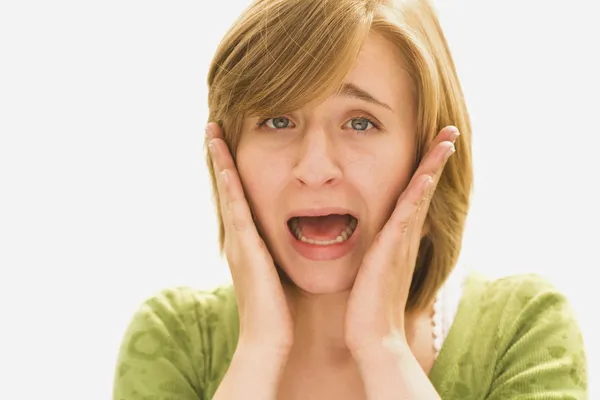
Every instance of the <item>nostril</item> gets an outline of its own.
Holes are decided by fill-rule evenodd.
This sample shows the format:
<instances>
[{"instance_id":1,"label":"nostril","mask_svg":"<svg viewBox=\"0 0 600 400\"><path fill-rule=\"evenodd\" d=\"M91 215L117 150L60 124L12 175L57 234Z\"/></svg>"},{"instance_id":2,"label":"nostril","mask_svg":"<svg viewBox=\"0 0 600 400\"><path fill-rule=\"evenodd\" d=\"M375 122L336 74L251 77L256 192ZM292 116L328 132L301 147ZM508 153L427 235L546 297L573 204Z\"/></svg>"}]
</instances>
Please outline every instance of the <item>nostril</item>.
<instances>
[{"instance_id":1,"label":"nostril","mask_svg":"<svg viewBox=\"0 0 600 400\"><path fill-rule=\"evenodd\" d=\"M337 164L333 162L330 157L323 155L320 156L315 154L304 158L297 164L293 170L293 173L296 178L303 186L307 186L313 188L319 188L325 185L331 185L336 183L342 176L341 170Z\"/></svg>"}]
</instances>

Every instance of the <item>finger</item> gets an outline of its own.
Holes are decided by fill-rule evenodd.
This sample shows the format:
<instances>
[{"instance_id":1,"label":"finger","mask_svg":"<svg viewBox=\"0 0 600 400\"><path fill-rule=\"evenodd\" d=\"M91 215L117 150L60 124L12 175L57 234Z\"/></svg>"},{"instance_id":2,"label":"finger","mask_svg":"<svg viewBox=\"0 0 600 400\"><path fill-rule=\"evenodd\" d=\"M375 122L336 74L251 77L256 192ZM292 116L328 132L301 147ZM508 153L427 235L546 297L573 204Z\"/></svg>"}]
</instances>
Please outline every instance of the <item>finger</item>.
<instances>
[{"instance_id":1,"label":"finger","mask_svg":"<svg viewBox=\"0 0 600 400\"><path fill-rule=\"evenodd\" d=\"M440 134L442 141L433 148L431 152L422 162L416 173L416 177L424 176L427 181L431 179L423 188L414 190L415 196L419 198L417 208L412 210L413 214L408 221L405 221L402 225L406 225L403 243L404 243L403 252L408 260L416 259L422 235L424 225L434 193L436 189L445 166L450 156L455 153L454 142L460 133L456 131L444 132L443 130Z\"/></svg>"},{"instance_id":2,"label":"finger","mask_svg":"<svg viewBox=\"0 0 600 400\"><path fill-rule=\"evenodd\" d=\"M448 159L455 151L454 145L450 142L444 141L437 145L423 161L415 174L416 182L423 178L427 182L425 186L421 186L417 183L414 188L409 188L406 192L406 196L410 198L408 207L411 209L407 211L412 213L407 220L402 220L399 224L404 228L406 239L402 240L407 243L410 248L411 254L416 251L421 240L423 226L426 218L433 195ZM403 214L400 218L406 218Z\"/></svg>"},{"instance_id":3,"label":"finger","mask_svg":"<svg viewBox=\"0 0 600 400\"><path fill-rule=\"evenodd\" d=\"M378 282L383 291L387 286L386 281L393 287L392 293L397 293L397 283L403 280L407 286L412 279L412 271L407 268L413 268L420 241L420 233L425 218L419 218L419 211L428 207L428 198L435 188L436 182L449 156L454 153L454 142L459 134L457 129L453 127L445 127L434 140L429 150L413 176L408 186L400 197L392 214L381 231L377 236L374 245L365 256L361 269L361 273L368 276ZM392 278L390 274L399 275ZM402 263L402 267L397 266Z\"/></svg>"},{"instance_id":4,"label":"finger","mask_svg":"<svg viewBox=\"0 0 600 400\"><path fill-rule=\"evenodd\" d=\"M226 226L226 236L234 234L238 235L242 241L253 246L263 243L256 230L251 214L249 206L244 193L240 178L234 163L233 158L226 144L222 139L220 129L215 123L210 128L210 133L207 132L207 138L211 137L209 144L214 169L217 180L217 187L219 194L220 207L224 225Z\"/></svg>"},{"instance_id":5,"label":"finger","mask_svg":"<svg viewBox=\"0 0 600 400\"><path fill-rule=\"evenodd\" d=\"M407 196L413 197L416 196L421 196L421 192L420 181L429 179L430 177L434 183L436 183L448 159L455 151L454 144L448 141L442 141L435 146L423 159L415 172L408 185L398 200L398 204L405 200ZM430 185L427 189L431 189Z\"/></svg>"},{"instance_id":6,"label":"finger","mask_svg":"<svg viewBox=\"0 0 600 400\"><path fill-rule=\"evenodd\" d=\"M433 177L434 182L437 186L437 182L449 157L454 153L455 149L454 144L460 133L456 127L452 126L447 126L442 129L429 146L425 155L422 159L407 188L404 192L411 189L411 186L415 185L414 181L424 174L426 174ZM434 191L435 187L432 188Z\"/></svg>"},{"instance_id":7,"label":"finger","mask_svg":"<svg viewBox=\"0 0 600 400\"><path fill-rule=\"evenodd\" d=\"M423 194L433 183L432 177L423 175L413 183L413 188L396 207L392 215L377 236L372 246L364 257L360 270L361 282L365 282L394 304L401 304L406 301L412 278L414 262L411 258L413 254L408 236L411 229L411 220L421 200ZM394 311L389 316L391 324L397 316Z\"/></svg>"},{"instance_id":8,"label":"finger","mask_svg":"<svg viewBox=\"0 0 600 400\"><path fill-rule=\"evenodd\" d=\"M431 191L445 164L449 156L453 154L455 150L453 143L459 135L458 130L452 126L448 126L441 130L432 143L430 148L413 175L407 187L399 198L396 206L388 222L382 231L387 229L396 231L401 234L406 233L408 229L411 218ZM388 225L396 225L392 227L387 228Z\"/></svg>"},{"instance_id":9,"label":"finger","mask_svg":"<svg viewBox=\"0 0 600 400\"><path fill-rule=\"evenodd\" d=\"M431 157L432 153L435 152L439 145L445 142L455 143L460 134L457 128L453 126L447 126L441 130L426 148L425 155L423 156L419 165L420 166ZM418 169L415 173L419 173Z\"/></svg>"},{"instance_id":10,"label":"finger","mask_svg":"<svg viewBox=\"0 0 600 400\"><path fill-rule=\"evenodd\" d=\"M388 235L392 241L395 241L407 235L410 231L416 215L424 200L428 192L435 184L433 174L421 174L413 180L398 202L392 214L383 230L388 230L392 232Z\"/></svg>"},{"instance_id":11,"label":"finger","mask_svg":"<svg viewBox=\"0 0 600 400\"><path fill-rule=\"evenodd\" d=\"M443 129L438 136L440 141L422 161L415 174L417 176L425 174L433 177L433 184L427 189L425 193L418 211L417 219L424 220L427 214L430 202L437 187L438 182L449 159L456 151L454 143L460 134L457 129L451 126Z\"/></svg>"},{"instance_id":12,"label":"finger","mask_svg":"<svg viewBox=\"0 0 600 400\"><path fill-rule=\"evenodd\" d=\"M459 129L454 126L450 125L443 128L435 137L432 141L427 148L426 154L424 158L439 144L445 141L448 141L454 143L460 135Z\"/></svg>"},{"instance_id":13,"label":"finger","mask_svg":"<svg viewBox=\"0 0 600 400\"><path fill-rule=\"evenodd\" d=\"M425 158L421 162L414 175L414 178L419 179L423 175L427 175L432 177L436 185L450 156L456 151L456 149L453 143L449 141L442 141L441 143L437 144Z\"/></svg>"},{"instance_id":14,"label":"finger","mask_svg":"<svg viewBox=\"0 0 600 400\"><path fill-rule=\"evenodd\" d=\"M400 197L392 214L380 233L381 237L379 247L382 254L395 251L397 255L400 248L400 253L410 257L416 243L420 242L420 234L431 197L440 174L448 158L454 151L454 145L448 141L443 141L437 145L423 161L417 170L408 186Z\"/></svg>"},{"instance_id":15,"label":"finger","mask_svg":"<svg viewBox=\"0 0 600 400\"><path fill-rule=\"evenodd\" d=\"M448 125L441 130L436 137L438 139L441 141L449 141L453 143L455 143L456 139L460 136L460 133L457 127L450 125Z\"/></svg>"},{"instance_id":16,"label":"finger","mask_svg":"<svg viewBox=\"0 0 600 400\"><path fill-rule=\"evenodd\" d=\"M433 177L436 185L438 180L449 157L455 152L455 148L454 144L460 133L456 127L452 126L447 126L443 128L430 145L426 154L421 161L412 179L418 179L422 174L427 174Z\"/></svg>"},{"instance_id":17,"label":"finger","mask_svg":"<svg viewBox=\"0 0 600 400\"><path fill-rule=\"evenodd\" d=\"M400 235L408 233L411 223L416 215L418 210L429 200L445 164L450 156L455 152L454 141L458 138L459 134L458 129L452 126L448 126L441 130L434 140L430 149L419 165L409 184L400 197L394 210L388 222L382 231L387 229L395 232ZM396 236L389 233L387 236ZM392 237L390 241L395 240Z\"/></svg>"},{"instance_id":18,"label":"finger","mask_svg":"<svg viewBox=\"0 0 600 400\"><path fill-rule=\"evenodd\" d=\"M215 138L219 138L223 139L223 134L219 124L218 124L214 122L209 122L206 127L205 129L206 137L206 141L210 143L210 140Z\"/></svg>"}]
</instances>

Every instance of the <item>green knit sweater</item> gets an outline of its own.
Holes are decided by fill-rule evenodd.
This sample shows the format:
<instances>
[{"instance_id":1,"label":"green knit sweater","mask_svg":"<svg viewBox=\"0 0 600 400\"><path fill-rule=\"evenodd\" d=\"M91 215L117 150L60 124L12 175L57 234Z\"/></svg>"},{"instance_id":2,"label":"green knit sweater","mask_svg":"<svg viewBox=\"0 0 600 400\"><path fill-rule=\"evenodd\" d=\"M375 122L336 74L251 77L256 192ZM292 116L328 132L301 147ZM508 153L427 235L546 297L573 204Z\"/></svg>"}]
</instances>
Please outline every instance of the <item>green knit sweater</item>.
<instances>
[{"instance_id":1,"label":"green knit sweater","mask_svg":"<svg viewBox=\"0 0 600 400\"><path fill-rule=\"evenodd\" d=\"M572 310L564 296L543 279L535 275L523 275L491 280L472 272L465 283L458 311L429 377L442 399L484 399L493 400L520 399L587 399L587 367L582 336ZM236 346L238 333L237 307L232 286L223 286L209 292L188 288L169 289L146 301L135 315L125 334L118 358L114 387L114 400L150 399L155 400L211 400L225 374Z\"/></svg>"}]
</instances>

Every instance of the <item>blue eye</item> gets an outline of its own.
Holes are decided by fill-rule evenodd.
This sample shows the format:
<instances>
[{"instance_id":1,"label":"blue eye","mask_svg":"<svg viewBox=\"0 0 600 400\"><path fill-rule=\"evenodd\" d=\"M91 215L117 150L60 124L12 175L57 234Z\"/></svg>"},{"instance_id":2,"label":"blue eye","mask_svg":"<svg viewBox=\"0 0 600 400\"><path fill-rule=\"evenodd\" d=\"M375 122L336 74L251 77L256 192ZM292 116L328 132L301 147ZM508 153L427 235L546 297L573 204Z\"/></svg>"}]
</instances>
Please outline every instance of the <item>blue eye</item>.
<instances>
[{"instance_id":1,"label":"blue eye","mask_svg":"<svg viewBox=\"0 0 600 400\"><path fill-rule=\"evenodd\" d=\"M365 134L368 129L374 128L378 128L377 124L370 119L366 117L357 117L351 119L348 123L350 124L350 128L357 132L359 134Z\"/></svg>"},{"instance_id":2,"label":"blue eye","mask_svg":"<svg viewBox=\"0 0 600 400\"><path fill-rule=\"evenodd\" d=\"M379 126L374 121L367 117L361 116L363 117L355 117L349 120L346 126L354 131L359 134L366 134L368 130L374 128L379 130ZM272 118L268 118L260 120L257 124L258 128L266 126L271 129L282 129L293 128L294 126L290 119L286 117L276 117Z\"/></svg>"},{"instance_id":3,"label":"blue eye","mask_svg":"<svg viewBox=\"0 0 600 400\"><path fill-rule=\"evenodd\" d=\"M268 118L260 121L256 126L261 127L265 125L270 128L273 129L283 129L288 128L291 122L288 118L284 117L278 117L274 118ZM270 124L269 121L273 121Z\"/></svg>"}]
</instances>

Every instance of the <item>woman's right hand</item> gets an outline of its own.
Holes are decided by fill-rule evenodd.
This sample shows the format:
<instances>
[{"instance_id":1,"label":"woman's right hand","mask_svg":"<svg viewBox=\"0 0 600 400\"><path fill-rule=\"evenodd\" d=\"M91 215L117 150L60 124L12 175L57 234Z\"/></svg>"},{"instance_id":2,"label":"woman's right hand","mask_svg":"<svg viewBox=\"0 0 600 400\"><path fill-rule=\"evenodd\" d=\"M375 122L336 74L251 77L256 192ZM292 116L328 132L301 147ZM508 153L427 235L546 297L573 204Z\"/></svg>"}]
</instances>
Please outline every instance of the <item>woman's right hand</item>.
<instances>
[{"instance_id":1,"label":"woman's right hand","mask_svg":"<svg viewBox=\"0 0 600 400\"><path fill-rule=\"evenodd\" d=\"M272 258L254 223L233 158L225 141L220 126L215 123L208 123L206 132L208 144L218 187L221 214L225 230L224 250L231 273L238 304L240 331L238 348L243 347L253 353L270 352L287 355L293 343L293 322L284 291Z\"/></svg>"}]
</instances>

